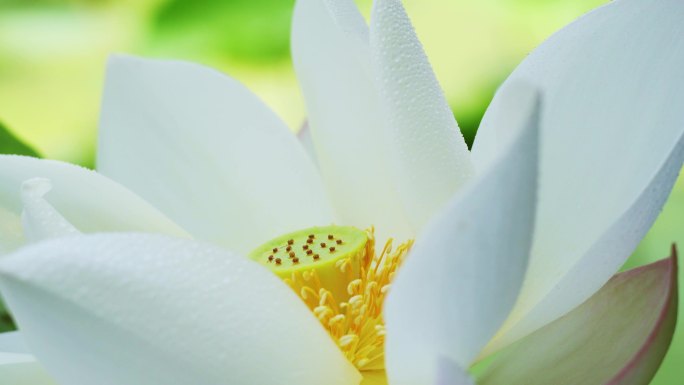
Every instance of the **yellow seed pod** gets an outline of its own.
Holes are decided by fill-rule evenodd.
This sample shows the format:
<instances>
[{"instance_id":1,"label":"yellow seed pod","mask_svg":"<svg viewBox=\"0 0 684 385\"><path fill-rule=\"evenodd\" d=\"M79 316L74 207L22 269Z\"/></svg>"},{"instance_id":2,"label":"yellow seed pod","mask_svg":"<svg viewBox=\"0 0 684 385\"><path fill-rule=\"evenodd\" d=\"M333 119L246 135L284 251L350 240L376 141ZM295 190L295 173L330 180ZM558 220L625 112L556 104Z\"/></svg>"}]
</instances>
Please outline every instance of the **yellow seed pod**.
<instances>
[{"instance_id":1,"label":"yellow seed pod","mask_svg":"<svg viewBox=\"0 0 684 385\"><path fill-rule=\"evenodd\" d=\"M250 253L249 258L267 267L283 279L289 279L295 274L305 274L313 270L323 286L327 288L338 301L345 301L349 296L347 289L348 283L360 276L360 268L366 253L367 233L354 227L330 226L308 228L277 237L258 247Z\"/></svg>"}]
</instances>

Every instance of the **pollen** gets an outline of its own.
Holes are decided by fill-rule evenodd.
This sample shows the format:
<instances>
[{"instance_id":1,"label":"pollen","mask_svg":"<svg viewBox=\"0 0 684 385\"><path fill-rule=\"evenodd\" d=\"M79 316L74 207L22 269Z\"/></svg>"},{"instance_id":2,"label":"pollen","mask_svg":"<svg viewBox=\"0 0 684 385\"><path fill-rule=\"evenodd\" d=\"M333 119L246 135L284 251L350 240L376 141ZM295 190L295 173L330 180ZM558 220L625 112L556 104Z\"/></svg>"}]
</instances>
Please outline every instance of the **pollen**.
<instances>
[{"instance_id":1,"label":"pollen","mask_svg":"<svg viewBox=\"0 0 684 385\"><path fill-rule=\"evenodd\" d=\"M373 227L365 231L351 227L330 226L303 230L273 240L252 252L250 257L273 271L285 281L311 310L349 361L361 370L384 369L385 324L382 315L383 304L395 274L413 244L410 240L394 248L392 239L388 240L380 251L376 253ZM297 255L298 263L285 265L268 263L272 248L288 245L310 244L313 238L336 239L335 246L328 249L323 246L317 254L303 253Z\"/></svg>"}]
</instances>

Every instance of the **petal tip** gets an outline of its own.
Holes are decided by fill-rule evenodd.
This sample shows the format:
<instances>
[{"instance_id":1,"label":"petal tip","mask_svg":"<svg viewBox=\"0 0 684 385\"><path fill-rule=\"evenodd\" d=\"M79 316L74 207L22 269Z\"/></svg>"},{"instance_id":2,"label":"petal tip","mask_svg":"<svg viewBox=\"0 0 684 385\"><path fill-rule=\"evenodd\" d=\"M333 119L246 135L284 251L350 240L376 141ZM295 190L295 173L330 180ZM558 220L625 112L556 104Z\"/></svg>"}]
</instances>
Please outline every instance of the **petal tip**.
<instances>
[{"instance_id":1,"label":"petal tip","mask_svg":"<svg viewBox=\"0 0 684 385\"><path fill-rule=\"evenodd\" d=\"M617 374L609 381L606 385L620 385L633 383L636 377L649 380L655 375L671 344L677 319L678 301L678 250L675 242L671 246L671 255L654 263L631 270L622 274L638 274L641 270L654 269L662 269L668 280L668 291L655 326L648 335L643 345ZM665 344L660 350L662 355L653 359L650 354L652 347L658 343ZM642 363L650 359L658 363L651 366L652 373L644 375Z\"/></svg>"},{"instance_id":2,"label":"petal tip","mask_svg":"<svg viewBox=\"0 0 684 385\"><path fill-rule=\"evenodd\" d=\"M39 198L45 196L52 188L52 184L50 180L46 178L39 177L35 177L27 180L22 183L21 187L22 197L28 196L35 197Z\"/></svg>"}]
</instances>

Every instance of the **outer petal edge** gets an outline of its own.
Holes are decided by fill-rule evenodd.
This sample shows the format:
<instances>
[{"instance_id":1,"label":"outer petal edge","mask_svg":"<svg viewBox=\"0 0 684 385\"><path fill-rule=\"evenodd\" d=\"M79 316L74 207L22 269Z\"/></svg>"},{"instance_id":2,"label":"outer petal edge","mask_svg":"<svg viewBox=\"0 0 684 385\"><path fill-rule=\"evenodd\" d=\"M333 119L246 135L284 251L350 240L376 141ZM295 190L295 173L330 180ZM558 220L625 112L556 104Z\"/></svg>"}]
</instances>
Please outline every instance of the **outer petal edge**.
<instances>
[{"instance_id":1,"label":"outer petal edge","mask_svg":"<svg viewBox=\"0 0 684 385\"><path fill-rule=\"evenodd\" d=\"M524 338L491 357L491 361L474 368L480 385L518 384L535 385L549 384L560 385L578 384L639 385L648 384L657 371L670 345L677 317L677 252L673 245L671 257L663 260L615 275L601 290L573 311Z\"/></svg>"},{"instance_id":2,"label":"outer petal edge","mask_svg":"<svg viewBox=\"0 0 684 385\"><path fill-rule=\"evenodd\" d=\"M656 325L641 348L627 364L607 383L610 385L623 385L637 383L642 379L647 382L656 373L645 373L640 365L644 360L648 360L650 351L649 348L659 341L665 341L669 348L677 321L678 301L678 254L676 245L672 244L671 258L656 262L671 264L670 271L670 288L665 305L661 311ZM636 270L646 268L641 267L624 273L625 274L633 273ZM665 355L656 358L658 362L657 368Z\"/></svg>"}]
</instances>

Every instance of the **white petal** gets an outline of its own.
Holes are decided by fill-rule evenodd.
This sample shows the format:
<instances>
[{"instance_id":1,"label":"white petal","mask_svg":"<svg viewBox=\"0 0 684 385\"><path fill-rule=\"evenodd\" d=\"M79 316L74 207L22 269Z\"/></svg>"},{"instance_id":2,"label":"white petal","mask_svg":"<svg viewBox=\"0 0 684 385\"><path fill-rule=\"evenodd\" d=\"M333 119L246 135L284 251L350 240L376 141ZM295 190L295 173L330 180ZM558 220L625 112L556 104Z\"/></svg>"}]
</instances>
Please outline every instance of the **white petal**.
<instances>
[{"instance_id":1,"label":"white petal","mask_svg":"<svg viewBox=\"0 0 684 385\"><path fill-rule=\"evenodd\" d=\"M13 212L7 210L0 206L0 256L1 256L23 245L25 241L22 228L21 217Z\"/></svg>"},{"instance_id":2,"label":"white petal","mask_svg":"<svg viewBox=\"0 0 684 385\"><path fill-rule=\"evenodd\" d=\"M139 197L120 185L95 172L73 165L56 161L42 160L28 157L0 155L0 226L8 226L16 232L16 221L24 206L20 195L22 183L33 178L44 178L49 180L53 187L52 191L46 196L46 200L56 211L61 216L81 232L128 231L154 232L187 237L187 233L166 217ZM23 240L23 235L14 234L13 241ZM0 249L2 246L4 235L0 235Z\"/></svg>"},{"instance_id":3,"label":"white petal","mask_svg":"<svg viewBox=\"0 0 684 385\"><path fill-rule=\"evenodd\" d=\"M684 137L682 137L676 151L673 151L649 184L649 188L642 193L623 214L592 246L586 253L555 285L538 304L529 311L522 321L501 333L487 348L485 354L492 352L525 336L566 313L568 305L575 303L581 298L588 298L604 285L604 277L617 271L624 262L624 256L634 250L659 213L661 207L672 188L684 158Z\"/></svg>"},{"instance_id":4,"label":"white petal","mask_svg":"<svg viewBox=\"0 0 684 385\"><path fill-rule=\"evenodd\" d=\"M238 82L218 72L198 65L182 62L146 60L130 57L114 56L109 62L101 117L98 168L102 172L137 192L198 237L228 246L232 249L247 252L267 240L286 232L319 224L330 224L333 219L316 170L294 136L279 118L254 95Z\"/></svg>"},{"instance_id":5,"label":"white petal","mask_svg":"<svg viewBox=\"0 0 684 385\"><path fill-rule=\"evenodd\" d=\"M13 385L56 385L37 361L34 356L30 354L21 337L20 333L15 332L9 333L0 333L0 379L2 384Z\"/></svg>"},{"instance_id":6,"label":"white petal","mask_svg":"<svg viewBox=\"0 0 684 385\"><path fill-rule=\"evenodd\" d=\"M313 164L318 165L318 158L313 141L310 127L308 123L309 122L305 122L297 133L297 137L303 148L304 148Z\"/></svg>"},{"instance_id":7,"label":"white petal","mask_svg":"<svg viewBox=\"0 0 684 385\"><path fill-rule=\"evenodd\" d=\"M449 359L443 359L438 362L438 366L435 385L475 385L475 383L466 370L462 368Z\"/></svg>"},{"instance_id":8,"label":"white petal","mask_svg":"<svg viewBox=\"0 0 684 385\"><path fill-rule=\"evenodd\" d=\"M389 154L391 143L387 138L383 128L384 120L371 70L367 26L352 0L298 0L294 10L291 41L293 61L304 96L320 169L338 218L342 223L364 228L370 225L376 225L379 240L390 234L400 239L414 236L409 226L402 203L395 189Z\"/></svg>"},{"instance_id":9,"label":"white petal","mask_svg":"<svg viewBox=\"0 0 684 385\"><path fill-rule=\"evenodd\" d=\"M507 141L495 161L475 180L456 195L443 212L427 225L397 276L385 305L385 317L387 325L386 365L391 385L434 383L434 367L440 358L453 360L458 366L466 368L497 330L514 304L525 273L533 231L536 199L538 94L526 84L510 84L500 92L503 107L498 118L507 122L516 134L507 136Z\"/></svg>"},{"instance_id":10,"label":"white petal","mask_svg":"<svg viewBox=\"0 0 684 385\"><path fill-rule=\"evenodd\" d=\"M492 350L514 340L574 308L605 283L630 254L649 228L666 199L682 163L682 136L684 132L684 77L681 72L684 67L684 4L678 0L622 0L613 2L583 17L551 38L525 60L507 81L527 79L540 87L545 97L545 106L541 121L540 196L537 225L528 274L521 293L521 297ZM491 132L499 129L488 111L476 139L473 156L478 165L485 162L492 152Z\"/></svg>"},{"instance_id":11,"label":"white petal","mask_svg":"<svg viewBox=\"0 0 684 385\"><path fill-rule=\"evenodd\" d=\"M0 333L0 352L18 354L30 354L30 350L23 339L20 332L8 332Z\"/></svg>"},{"instance_id":12,"label":"white petal","mask_svg":"<svg viewBox=\"0 0 684 385\"><path fill-rule=\"evenodd\" d=\"M192 241L145 234L101 234L55 239L24 248L0 261L0 284L29 346L46 368L60 383L72 385L241 384L285 385L358 384L361 376L347 360L302 301L276 276L244 257Z\"/></svg>"},{"instance_id":13,"label":"white petal","mask_svg":"<svg viewBox=\"0 0 684 385\"><path fill-rule=\"evenodd\" d=\"M59 213L51 204L46 201L44 197L52 188L52 184L48 179L42 178L33 178L22 183L21 194L21 198L24 205L24 209L22 213L23 232L27 241L31 242L35 242L46 239L67 236L77 235L81 233Z\"/></svg>"},{"instance_id":14,"label":"white petal","mask_svg":"<svg viewBox=\"0 0 684 385\"><path fill-rule=\"evenodd\" d=\"M412 226L417 231L431 218L474 173L469 152L445 97L400 0L376 0L372 9L370 31L370 45L373 69L376 77L382 106L385 112L391 156L398 188Z\"/></svg>"}]
</instances>

